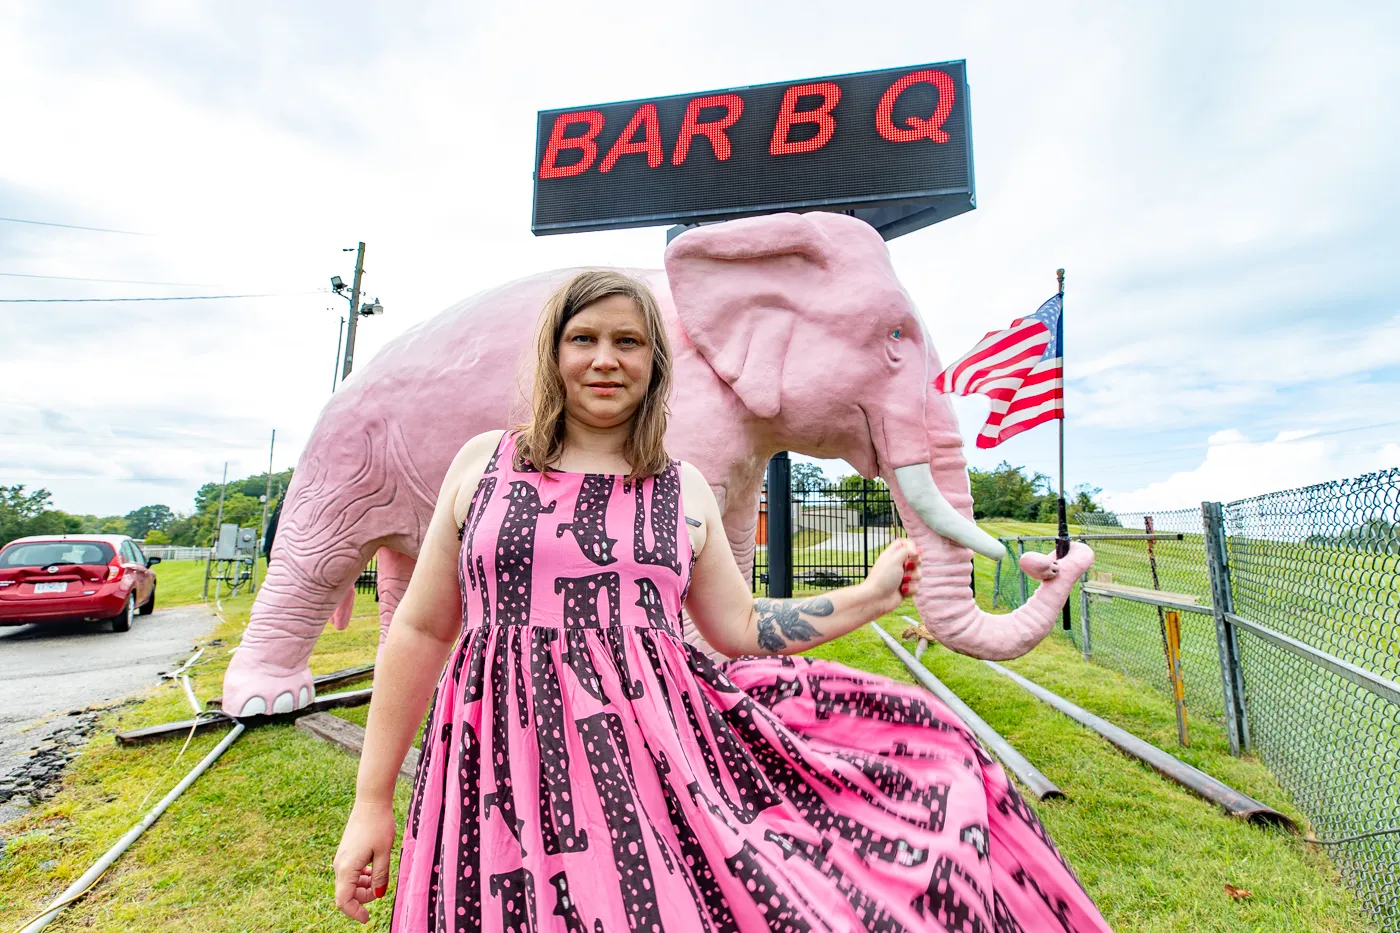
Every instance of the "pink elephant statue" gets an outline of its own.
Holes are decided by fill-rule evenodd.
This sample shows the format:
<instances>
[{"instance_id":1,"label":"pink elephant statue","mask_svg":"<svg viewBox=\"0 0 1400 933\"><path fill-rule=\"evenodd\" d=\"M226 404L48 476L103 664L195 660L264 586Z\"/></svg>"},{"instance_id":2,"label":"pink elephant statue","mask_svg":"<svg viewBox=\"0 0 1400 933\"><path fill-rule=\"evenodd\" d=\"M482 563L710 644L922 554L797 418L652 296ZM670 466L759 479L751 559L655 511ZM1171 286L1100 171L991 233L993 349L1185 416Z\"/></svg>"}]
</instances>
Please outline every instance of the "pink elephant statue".
<instances>
[{"instance_id":1,"label":"pink elephant statue","mask_svg":"<svg viewBox=\"0 0 1400 933\"><path fill-rule=\"evenodd\" d=\"M930 633L948 648L976 657L1003 659L1025 654L1047 634L1074 581L1093 561L1089 549L1077 543L1066 558L1027 567L1045 582L1026 605L1007 615L990 615L975 606L970 587L970 552L1001 558L1001 544L974 525L961 439L950 403L930 386L942 367L880 236L861 220L828 213L774 215L698 227L674 239L665 252L665 271L639 271L657 292L674 344L676 387L667 442L671 456L693 462L713 484L735 560L748 573L755 549L759 496L767 462L779 450L848 461L862 476L884 478L909 531L924 553L923 580L914 600ZM267 577L224 681L224 708L236 716L292 711L315 698L307 659L327 620L344 628L354 599L354 581L370 558L377 555L382 640L409 579L446 469L461 445L479 432L506 427L523 414L536 316L548 295L576 270L559 270L520 280L462 301L398 337L342 385L321 414L287 491ZM687 630L687 639L707 649L695 631Z\"/></svg>"}]
</instances>

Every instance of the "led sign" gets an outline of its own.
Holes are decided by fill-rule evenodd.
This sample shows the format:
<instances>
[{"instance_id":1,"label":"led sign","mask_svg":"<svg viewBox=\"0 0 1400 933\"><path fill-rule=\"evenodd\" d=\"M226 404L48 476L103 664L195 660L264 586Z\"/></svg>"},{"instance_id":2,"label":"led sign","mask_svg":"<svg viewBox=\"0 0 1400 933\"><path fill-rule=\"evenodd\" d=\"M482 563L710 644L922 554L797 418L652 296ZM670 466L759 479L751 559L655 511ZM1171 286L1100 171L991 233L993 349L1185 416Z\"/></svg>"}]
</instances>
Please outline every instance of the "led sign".
<instances>
[{"instance_id":1,"label":"led sign","mask_svg":"<svg viewBox=\"0 0 1400 933\"><path fill-rule=\"evenodd\" d=\"M538 115L532 231L542 234L709 221L788 210L846 210L870 220L889 237L974 208L975 198L965 62L951 62L628 102L542 111Z\"/></svg>"}]
</instances>

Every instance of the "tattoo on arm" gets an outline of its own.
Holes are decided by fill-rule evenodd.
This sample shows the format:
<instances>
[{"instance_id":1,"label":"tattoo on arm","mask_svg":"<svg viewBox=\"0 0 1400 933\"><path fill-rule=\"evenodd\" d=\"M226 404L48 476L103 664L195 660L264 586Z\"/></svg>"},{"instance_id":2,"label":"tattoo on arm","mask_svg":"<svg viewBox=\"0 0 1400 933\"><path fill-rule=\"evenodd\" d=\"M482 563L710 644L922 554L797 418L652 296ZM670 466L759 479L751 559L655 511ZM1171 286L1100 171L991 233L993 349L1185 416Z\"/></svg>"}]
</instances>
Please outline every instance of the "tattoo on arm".
<instances>
[{"instance_id":1,"label":"tattoo on arm","mask_svg":"<svg viewBox=\"0 0 1400 933\"><path fill-rule=\"evenodd\" d=\"M757 616L757 643L764 650L776 653L785 649L790 641L807 642L819 637L821 633L814 628L801 616L822 617L830 616L835 610L830 598L820 596L801 600L793 599L772 599L762 598L755 600L755 609Z\"/></svg>"}]
</instances>

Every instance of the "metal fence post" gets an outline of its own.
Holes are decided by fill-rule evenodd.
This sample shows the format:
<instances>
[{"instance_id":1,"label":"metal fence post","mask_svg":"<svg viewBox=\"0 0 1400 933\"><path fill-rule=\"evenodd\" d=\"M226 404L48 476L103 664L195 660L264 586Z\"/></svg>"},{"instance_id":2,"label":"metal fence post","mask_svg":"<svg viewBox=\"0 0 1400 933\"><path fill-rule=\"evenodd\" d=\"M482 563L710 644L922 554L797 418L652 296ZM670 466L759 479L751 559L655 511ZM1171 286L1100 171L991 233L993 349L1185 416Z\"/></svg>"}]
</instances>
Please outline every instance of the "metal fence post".
<instances>
[{"instance_id":1,"label":"metal fence post","mask_svg":"<svg viewBox=\"0 0 1400 933\"><path fill-rule=\"evenodd\" d=\"M1243 674L1235 628L1227 617L1234 612L1226 546L1223 508L1220 502L1202 502L1202 511L1205 547L1222 680L1222 691L1230 753L1237 756L1249 747L1248 717Z\"/></svg>"},{"instance_id":2,"label":"metal fence post","mask_svg":"<svg viewBox=\"0 0 1400 933\"><path fill-rule=\"evenodd\" d=\"M1085 660L1090 660L1092 656L1091 640L1090 603L1089 595L1085 589L1085 585L1089 579L1089 570L1080 577L1080 609L1081 645L1082 655Z\"/></svg>"},{"instance_id":3,"label":"metal fence post","mask_svg":"<svg viewBox=\"0 0 1400 933\"><path fill-rule=\"evenodd\" d=\"M1021 605L1025 605L1029 598L1027 577L1025 571L1020 567L1019 558L1025 555L1025 544L1024 540L1018 538L1018 543L1019 553L1017 563L1017 570L1019 578L1020 589Z\"/></svg>"},{"instance_id":4,"label":"metal fence post","mask_svg":"<svg viewBox=\"0 0 1400 933\"><path fill-rule=\"evenodd\" d=\"M791 475L789 453L782 450L771 458L768 467L768 541L767 556L769 583L768 592L770 598L788 598L792 596L793 578L792 567L793 553Z\"/></svg>"},{"instance_id":5,"label":"metal fence post","mask_svg":"<svg viewBox=\"0 0 1400 933\"><path fill-rule=\"evenodd\" d=\"M994 573L994 586L991 603L994 610L997 607L998 601L1001 597L1001 573L1004 558L1000 558L995 562ZM999 539L1003 545L1005 548L1005 543L1004 539Z\"/></svg>"}]
</instances>

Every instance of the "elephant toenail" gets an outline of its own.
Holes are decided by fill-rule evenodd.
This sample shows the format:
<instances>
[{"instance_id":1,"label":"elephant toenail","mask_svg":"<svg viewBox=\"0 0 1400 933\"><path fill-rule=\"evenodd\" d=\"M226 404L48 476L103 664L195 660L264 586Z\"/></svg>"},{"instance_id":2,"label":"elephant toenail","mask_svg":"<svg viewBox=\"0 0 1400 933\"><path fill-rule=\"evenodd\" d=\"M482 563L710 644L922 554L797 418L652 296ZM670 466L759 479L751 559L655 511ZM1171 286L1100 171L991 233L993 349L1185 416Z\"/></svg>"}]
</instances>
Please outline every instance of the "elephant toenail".
<instances>
[{"instance_id":1,"label":"elephant toenail","mask_svg":"<svg viewBox=\"0 0 1400 933\"><path fill-rule=\"evenodd\" d=\"M273 705L272 711L274 714L291 712L294 708L294 698L290 691L279 694Z\"/></svg>"},{"instance_id":2,"label":"elephant toenail","mask_svg":"<svg viewBox=\"0 0 1400 933\"><path fill-rule=\"evenodd\" d=\"M261 715L266 714L266 701L261 697L254 697L246 701L240 714L242 717Z\"/></svg>"},{"instance_id":3,"label":"elephant toenail","mask_svg":"<svg viewBox=\"0 0 1400 933\"><path fill-rule=\"evenodd\" d=\"M306 686L302 686L299 691L297 704L297 708L301 708L307 705L308 701L308 689Z\"/></svg>"}]
</instances>

